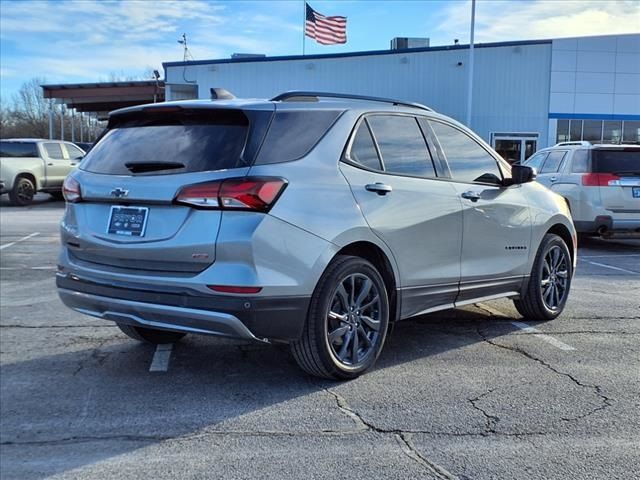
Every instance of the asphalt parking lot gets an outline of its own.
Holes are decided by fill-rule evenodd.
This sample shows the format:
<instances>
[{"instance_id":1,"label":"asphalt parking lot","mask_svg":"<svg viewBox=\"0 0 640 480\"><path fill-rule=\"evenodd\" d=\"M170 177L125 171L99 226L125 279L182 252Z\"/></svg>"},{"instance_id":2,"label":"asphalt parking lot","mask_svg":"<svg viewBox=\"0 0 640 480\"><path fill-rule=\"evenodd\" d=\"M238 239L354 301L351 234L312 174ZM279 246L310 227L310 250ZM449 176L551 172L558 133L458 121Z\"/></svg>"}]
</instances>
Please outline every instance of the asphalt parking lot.
<instances>
[{"instance_id":1,"label":"asphalt parking lot","mask_svg":"<svg viewBox=\"0 0 640 480\"><path fill-rule=\"evenodd\" d=\"M248 344L207 337L188 336L165 354L126 338L114 325L69 311L56 297L54 278L58 242L57 229L64 205L40 194L35 207L10 208L4 195L0 203L0 407L0 476L4 479L81 478L279 478L596 479L638 479L640 455L640 241L590 239L581 246L577 273L566 312L554 322L533 323L519 317L509 301L503 300L425 316L399 324L372 373L347 383L321 381L302 374L285 348Z\"/></svg>"}]
</instances>

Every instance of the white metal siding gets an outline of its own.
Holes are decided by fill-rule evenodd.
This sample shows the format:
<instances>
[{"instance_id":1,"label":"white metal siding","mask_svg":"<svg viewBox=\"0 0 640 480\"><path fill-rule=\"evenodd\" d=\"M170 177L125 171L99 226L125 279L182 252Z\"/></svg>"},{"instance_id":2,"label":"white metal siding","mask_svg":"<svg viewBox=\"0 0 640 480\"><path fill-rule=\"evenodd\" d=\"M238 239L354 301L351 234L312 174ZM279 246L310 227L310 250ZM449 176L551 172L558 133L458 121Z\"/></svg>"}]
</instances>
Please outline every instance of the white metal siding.
<instances>
[{"instance_id":1,"label":"white metal siding","mask_svg":"<svg viewBox=\"0 0 640 480\"><path fill-rule=\"evenodd\" d=\"M197 82L201 98L207 98L210 87L224 87L239 97L252 98L268 98L287 90L315 90L387 97L422 103L461 121L465 120L468 49L449 50L319 59L291 59L279 61L224 63L166 67L167 84L185 83L184 79ZM538 132L543 143L547 138L551 44L528 45L476 48L472 128L489 142L491 131L514 132Z\"/></svg>"}]
</instances>

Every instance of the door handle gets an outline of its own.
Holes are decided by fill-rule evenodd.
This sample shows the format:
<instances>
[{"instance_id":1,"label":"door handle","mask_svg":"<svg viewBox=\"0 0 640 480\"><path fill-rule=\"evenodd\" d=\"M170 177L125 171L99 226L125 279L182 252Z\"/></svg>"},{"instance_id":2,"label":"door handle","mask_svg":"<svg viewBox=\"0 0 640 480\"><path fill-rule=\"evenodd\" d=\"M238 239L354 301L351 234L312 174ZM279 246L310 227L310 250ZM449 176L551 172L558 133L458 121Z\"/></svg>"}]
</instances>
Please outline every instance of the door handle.
<instances>
[{"instance_id":1,"label":"door handle","mask_svg":"<svg viewBox=\"0 0 640 480\"><path fill-rule=\"evenodd\" d=\"M551 178L550 176L550 181L553 182L557 181L557 177L556 176L552 176Z\"/></svg>"},{"instance_id":2,"label":"door handle","mask_svg":"<svg viewBox=\"0 0 640 480\"><path fill-rule=\"evenodd\" d=\"M481 194L478 192L471 191L467 191L463 193L462 192L461 197L472 201L472 202L476 202L481 198Z\"/></svg>"},{"instance_id":3,"label":"door handle","mask_svg":"<svg viewBox=\"0 0 640 480\"><path fill-rule=\"evenodd\" d=\"M71 166L75 166L78 164L75 162L70 163Z\"/></svg>"},{"instance_id":4,"label":"door handle","mask_svg":"<svg viewBox=\"0 0 640 480\"><path fill-rule=\"evenodd\" d=\"M47 163L48 166L52 166L55 164L53 163Z\"/></svg>"},{"instance_id":5,"label":"door handle","mask_svg":"<svg viewBox=\"0 0 640 480\"><path fill-rule=\"evenodd\" d=\"M383 196L392 191L392 187L389 185L384 184L379 182L377 182L373 184L369 184L365 185L365 189L368 191L375 192L379 195Z\"/></svg>"}]
</instances>

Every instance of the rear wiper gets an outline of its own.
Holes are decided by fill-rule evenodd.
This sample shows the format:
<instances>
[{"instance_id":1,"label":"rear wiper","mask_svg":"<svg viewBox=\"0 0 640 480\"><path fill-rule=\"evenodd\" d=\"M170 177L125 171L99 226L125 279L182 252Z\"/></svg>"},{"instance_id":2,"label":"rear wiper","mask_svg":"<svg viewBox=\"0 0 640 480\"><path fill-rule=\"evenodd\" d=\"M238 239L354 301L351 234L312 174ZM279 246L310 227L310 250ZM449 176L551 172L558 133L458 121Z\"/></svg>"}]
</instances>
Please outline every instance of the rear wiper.
<instances>
[{"instance_id":1,"label":"rear wiper","mask_svg":"<svg viewBox=\"0 0 640 480\"><path fill-rule=\"evenodd\" d=\"M165 170L185 168L185 165L179 162L171 162L151 161L149 162L129 162L125 163L126 168L133 173L142 173L147 172Z\"/></svg>"}]
</instances>

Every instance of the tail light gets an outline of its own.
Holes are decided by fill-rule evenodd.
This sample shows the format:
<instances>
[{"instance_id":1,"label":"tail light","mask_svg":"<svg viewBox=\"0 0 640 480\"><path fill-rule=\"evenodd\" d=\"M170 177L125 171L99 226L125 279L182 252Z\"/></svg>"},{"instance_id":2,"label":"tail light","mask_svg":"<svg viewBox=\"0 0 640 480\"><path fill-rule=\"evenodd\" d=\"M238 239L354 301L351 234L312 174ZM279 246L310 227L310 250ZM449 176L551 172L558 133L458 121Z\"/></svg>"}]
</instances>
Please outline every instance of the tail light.
<instances>
[{"instance_id":1,"label":"tail light","mask_svg":"<svg viewBox=\"0 0 640 480\"><path fill-rule=\"evenodd\" d=\"M63 195L66 201L72 203L79 202L81 199L81 190L79 182L71 176L67 176L63 184L62 191Z\"/></svg>"},{"instance_id":2,"label":"tail light","mask_svg":"<svg viewBox=\"0 0 640 480\"><path fill-rule=\"evenodd\" d=\"M590 173L582 175L582 186L612 186L617 185L617 182L621 179L618 175L607 173Z\"/></svg>"},{"instance_id":3,"label":"tail light","mask_svg":"<svg viewBox=\"0 0 640 480\"><path fill-rule=\"evenodd\" d=\"M273 205L288 183L285 179L277 177L246 177L228 179L200 184L186 186L181 189L175 198L175 202L201 208L231 210L245 210L267 212Z\"/></svg>"}]
</instances>

